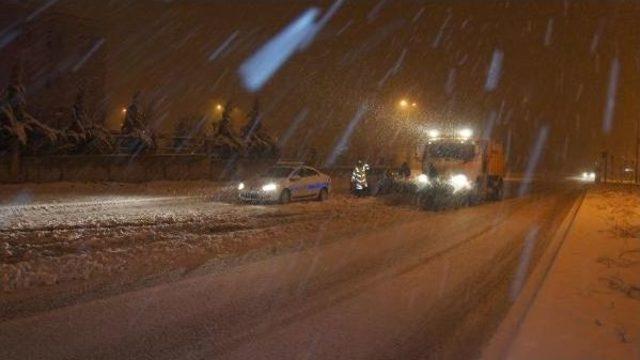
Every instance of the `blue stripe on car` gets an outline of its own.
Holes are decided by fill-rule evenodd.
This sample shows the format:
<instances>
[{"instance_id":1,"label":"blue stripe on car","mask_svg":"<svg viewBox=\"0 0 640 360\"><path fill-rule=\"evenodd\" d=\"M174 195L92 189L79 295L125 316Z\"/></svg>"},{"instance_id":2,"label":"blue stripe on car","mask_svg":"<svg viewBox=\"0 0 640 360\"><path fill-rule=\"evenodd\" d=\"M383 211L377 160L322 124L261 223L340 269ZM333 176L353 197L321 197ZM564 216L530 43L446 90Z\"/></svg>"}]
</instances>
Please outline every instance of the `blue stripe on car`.
<instances>
[{"instance_id":1,"label":"blue stripe on car","mask_svg":"<svg viewBox=\"0 0 640 360\"><path fill-rule=\"evenodd\" d=\"M321 189L325 187L327 187L327 183L321 182L323 183L316 183L308 185L307 188L309 190L317 190Z\"/></svg>"}]
</instances>

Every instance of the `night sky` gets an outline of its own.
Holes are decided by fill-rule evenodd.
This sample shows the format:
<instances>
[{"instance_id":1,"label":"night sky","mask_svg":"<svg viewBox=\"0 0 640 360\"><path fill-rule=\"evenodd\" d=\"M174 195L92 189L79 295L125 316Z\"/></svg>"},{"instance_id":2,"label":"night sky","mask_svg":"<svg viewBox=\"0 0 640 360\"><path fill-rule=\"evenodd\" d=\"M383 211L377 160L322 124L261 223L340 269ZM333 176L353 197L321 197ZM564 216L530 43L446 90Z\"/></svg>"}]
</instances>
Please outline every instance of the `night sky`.
<instances>
[{"instance_id":1,"label":"night sky","mask_svg":"<svg viewBox=\"0 0 640 360\"><path fill-rule=\"evenodd\" d=\"M365 111L349 142L349 156L373 156L388 146L395 131L410 137L423 137L425 128L466 125L508 142L514 167L525 167L535 140L546 126L549 135L539 169L574 171L590 167L600 151L610 148L618 158L634 159L636 121L640 118L640 2L630 1L346 1L307 49L294 55L260 91L251 94L239 82L238 66L262 44L313 5L324 12L334 1L59 1L50 9L100 19L105 31L108 69L107 90L111 111L109 126L118 126L120 111L135 90L141 89L148 100L156 103L163 131L170 132L176 119L185 114L215 114L214 104L231 98L246 112L257 95L263 106L265 127L281 138L297 116L300 120L285 147L285 154L313 147L325 158L361 107ZM494 88L488 89L487 78L494 57L502 58ZM402 97L417 104L416 108L401 112L396 104ZM607 132L603 127L608 115L613 127Z\"/></svg>"}]
</instances>

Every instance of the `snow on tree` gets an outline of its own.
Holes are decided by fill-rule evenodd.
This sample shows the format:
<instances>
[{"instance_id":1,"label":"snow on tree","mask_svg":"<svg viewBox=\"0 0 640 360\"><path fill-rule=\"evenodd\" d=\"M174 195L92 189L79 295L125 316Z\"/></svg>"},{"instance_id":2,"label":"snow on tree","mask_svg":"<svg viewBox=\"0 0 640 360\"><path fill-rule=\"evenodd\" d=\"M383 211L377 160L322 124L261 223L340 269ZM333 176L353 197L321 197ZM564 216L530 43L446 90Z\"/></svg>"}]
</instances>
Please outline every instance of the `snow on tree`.
<instances>
[{"instance_id":1,"label":"snow on tree","mask_svg":"<svg viewBox=\"0 0 640 360\"><path fill-rule=\"evenodd\" d=\"M195 152L204 151L204 147L205 143L207 124L210 120L206 116L200 115L188 115L190 116L185 116L179 119L174 131L174 150L177 152L189 152L193 153Z\"/></svg>"},{"instance_id":2,"label":"snow on tree","mask_svg":"<svg viewBox=\"0 0 640 360\"><path fill-rule=\"evenodd\" d=\"M31 155L54 152L57 141L62 136L60 132L42 123L31 116L27 111L26 92L21 80L21 70L19 66L15 66L12 70L10 81L4 93L0 113L0 152L14 152L18 150L23 153Z\"/></svg>"},{"instance_id":3,"label":"snow on tree","mask_svg":"<svg viewBox=\"0 0 640 360\"><path fill-rule=\"evenodd\" d=\"M273 140L263 128L258 98L256 98L251 110L248 115L248 121L242 131L242 137L244 141L247 154L249 157L256 158L273 157L277 156L278 152L277 146Z\"/></svg>"},{"instance_id":4,"label":"snow on tree","mask_svg":"<svg viewBox=\"0 0 640 360\"><path fill-rule=\"evenodd\" d=\"M121 129L121 133L124 137L121 141L120 148L124 148L127 152L137 154L143 152L155 151L156 145L153 133L148 127L149 119L146 117L141 105L141 99L140 101L141 92L137 90L132 99L131 104L127 107L124 121Z\"/></svg>"},{"instance_id":5,"label":"snow on tree","mask_svg":"<svg viewBox=\"0 0 640 360\"><path fill-rule=\"evenodd\" d=\"M215 125L215 129L213 141L213 148L212 150L215 155L222 158L228 158L232 156L242 154L244 150L242 139L236 135L231 123L231 113L234 107L233 101L229 100L224 107L220 121Z\"/></svg>"},{"instance_id":6,"label":"snow on tree","mask_svg":"<svg viewBox=\"0 0 640 360\"><path fill-rule=\"evenodd\" d=\"M131 104L127 107L123 124L121 128L121 132L123 135L127 135L139 129L144 128L141 121L142 115L142 111L140 103L140 98L141 92L137 91L134 95L132 99Z\"/></svg>"},{"instance_id":7,"label":"snow on tree","mask_svg":"<svg viewBox=\"0 0 640 360\"><path fill-rule=\"evenodd\" d=\"M80 90L77 95L71 110L71 124L65 131L66 141L66 148L70 152L76 154L97 154L112 153L114 150L113 138L107 129L96 123L89 117L85 108L84 97L84 91Z\"/></svg>"}]
</instances>

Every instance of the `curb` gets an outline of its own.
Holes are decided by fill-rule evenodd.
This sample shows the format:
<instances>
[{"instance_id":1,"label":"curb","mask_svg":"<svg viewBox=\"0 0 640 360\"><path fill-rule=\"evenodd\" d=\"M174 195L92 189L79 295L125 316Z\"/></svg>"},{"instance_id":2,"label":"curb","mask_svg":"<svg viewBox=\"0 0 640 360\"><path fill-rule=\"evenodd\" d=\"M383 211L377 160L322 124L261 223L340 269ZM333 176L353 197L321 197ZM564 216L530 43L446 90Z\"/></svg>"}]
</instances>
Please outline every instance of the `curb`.
<instances>
[{"instance_id":1,"label":"curb","mask_svg":"<svg viewBox=\"0 0 640 360\"><path fill-rule=\"evenodd\" d=\"M519 330L536 298L550 270L553 265L562 246L572 226L586 195L586 191L584 191L575 202L553 236L546 250L529 276L519 295L512 305L493 336L482 352L481 359L506 359L510 349L519 332Z\"/></svg>"}]
</instances>

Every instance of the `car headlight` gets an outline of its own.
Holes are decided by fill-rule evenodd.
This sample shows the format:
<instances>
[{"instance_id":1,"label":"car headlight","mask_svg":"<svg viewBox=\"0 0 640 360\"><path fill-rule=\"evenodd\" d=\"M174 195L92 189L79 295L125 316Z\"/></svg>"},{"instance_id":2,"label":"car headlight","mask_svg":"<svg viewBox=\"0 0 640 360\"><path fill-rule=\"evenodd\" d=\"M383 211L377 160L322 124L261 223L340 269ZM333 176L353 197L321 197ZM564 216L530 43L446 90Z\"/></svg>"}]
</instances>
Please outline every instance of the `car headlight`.
<instances>
[{"instance_id":1,"label":"car headlight","mask_svg":"<svg viewBox=\"0 0 640 360\"><path fill-rule=\"evenodd\" d=\"M417 179L418 183L423 184L428 184L429 182L428 176L424 174L421 174L417 176Z\"/></svg>"},{"instance_id":2,"label":"car headlight","mask_svg":"<svg viewBox=\"0 0 640 360\"><path fill-rule=\"evenodd\" d=\"M264 185L262 188L263 191L268 191L266 192L275 191L277 189L277 185L274 183L271 183Z\"/></svg>"},{"instance_id":3,"label":"car headlight","mask_svg":"<svg viewBox=\"0 0 640 360\"><path fill-rule=\"evenodd\" d=\"M470 189L473 187L472 186L466 175L462 174L458 174L460 175L452 175L449 180L449 184L454 188L454 193L464 189Z\"/></svg>"},{"instance_id":4,"label":"car headlight","mask_svg":"<svg viewBox=\"0 0 640 360\"><path fill-rule=\"evenodd\" d=\"M243 184L242 182L238 184L237 189L239 190L243 190L245 187L244 182Z\"/></svg>"}]
</instances>

